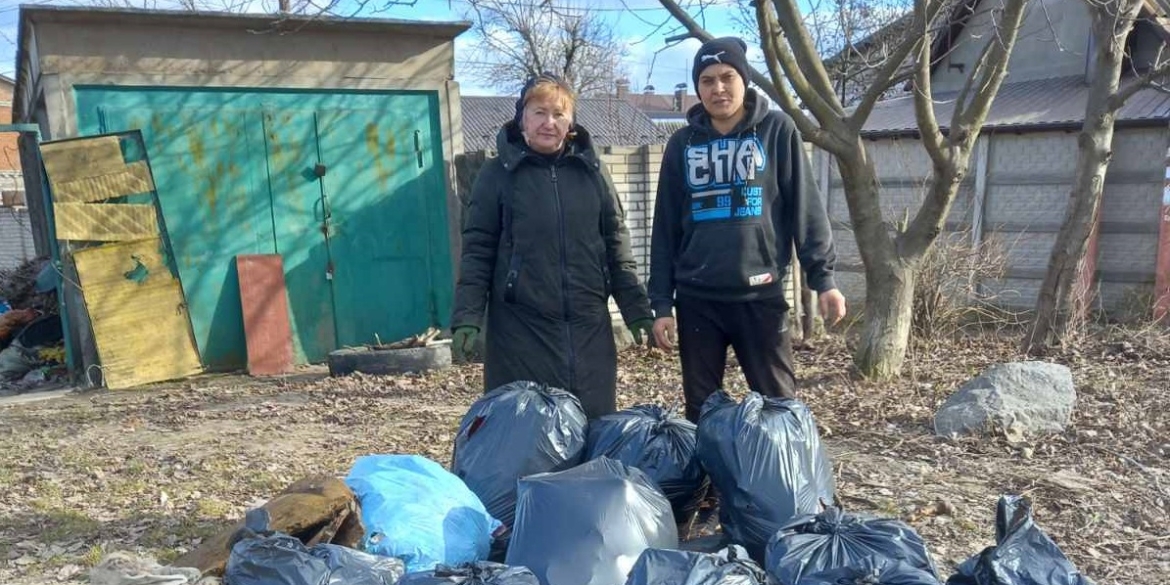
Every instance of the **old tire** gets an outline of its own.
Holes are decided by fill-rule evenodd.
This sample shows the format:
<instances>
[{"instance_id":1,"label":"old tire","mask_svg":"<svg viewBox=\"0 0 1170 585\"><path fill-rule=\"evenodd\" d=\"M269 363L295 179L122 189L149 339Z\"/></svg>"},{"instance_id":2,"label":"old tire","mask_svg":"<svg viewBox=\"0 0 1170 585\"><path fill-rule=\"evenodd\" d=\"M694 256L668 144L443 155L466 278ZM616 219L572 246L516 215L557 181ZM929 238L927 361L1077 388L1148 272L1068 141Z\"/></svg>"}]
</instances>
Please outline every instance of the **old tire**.
<instances>
[{"instance_id":1,"label":"old tire","mask_svg":"<svg viewBox=\"0 0 1170 585\"><path fill-rule=\"evenodd\" d=\"M329 372L331 376L340 376L357 372L373 375L394 375L440 369L451 365L451 353L449 343L435 346L395 349L375 349L366 347L341 349L331 352L328 357Z\"/></svg>"}]
</instances>

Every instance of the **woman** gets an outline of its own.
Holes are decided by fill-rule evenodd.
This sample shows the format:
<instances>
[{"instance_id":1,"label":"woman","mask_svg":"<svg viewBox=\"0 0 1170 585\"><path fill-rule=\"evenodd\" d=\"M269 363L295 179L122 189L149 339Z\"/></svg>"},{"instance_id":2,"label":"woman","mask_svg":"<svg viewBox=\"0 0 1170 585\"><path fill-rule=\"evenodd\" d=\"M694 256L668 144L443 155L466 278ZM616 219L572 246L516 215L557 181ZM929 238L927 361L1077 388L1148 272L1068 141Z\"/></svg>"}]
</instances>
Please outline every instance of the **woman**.
<instances>
[{"instance_id":1,"label":"woman","mask_svg":"<svg viewBox=\"0 0 1170 585\"><path fill-rule=\"evenodd\" d=\"M515 118L503 126L497 137L498 156L486 162L475 180L463 234L460 274L456 289L452 322L454 351L458 356L471 350L487 307L485 391L523 379L564 389L577 396L590 419L616 410L616 351L607 299L613 295L638 344L648 338L653 321L644 287L639 283L619 200L585 129L572 122L575 99L571 90L554 75L544 74L529 80L517 101Z\"/></svg>"}]
</instances>

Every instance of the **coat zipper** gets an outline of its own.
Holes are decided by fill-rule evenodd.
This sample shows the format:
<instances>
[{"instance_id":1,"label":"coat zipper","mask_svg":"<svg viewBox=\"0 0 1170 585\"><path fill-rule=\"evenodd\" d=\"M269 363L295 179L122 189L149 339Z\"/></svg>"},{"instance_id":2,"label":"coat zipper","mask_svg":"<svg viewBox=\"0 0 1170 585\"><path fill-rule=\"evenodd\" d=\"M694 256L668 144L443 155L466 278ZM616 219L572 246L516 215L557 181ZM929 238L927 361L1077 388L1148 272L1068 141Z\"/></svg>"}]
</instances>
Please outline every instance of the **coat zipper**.
<instances>
[{"instance_id":1,"label":"coat zipper","mask_svg":"<svg viewBox=\"0 0 1170 585\"><path fill-rule=\"evenodd\" d=\"M555 162L550 167L554 196L554 203L557 207L558 219L558 229L561 242L560 259L561 269L564 328L568 347L568 370L570 391L576 390L575 385L575 352L572 333L572 324L570 318L570 305L568 295L567 268L566 250L567 246L564 211L560 196Z\"/></svg>"}]
</instances>

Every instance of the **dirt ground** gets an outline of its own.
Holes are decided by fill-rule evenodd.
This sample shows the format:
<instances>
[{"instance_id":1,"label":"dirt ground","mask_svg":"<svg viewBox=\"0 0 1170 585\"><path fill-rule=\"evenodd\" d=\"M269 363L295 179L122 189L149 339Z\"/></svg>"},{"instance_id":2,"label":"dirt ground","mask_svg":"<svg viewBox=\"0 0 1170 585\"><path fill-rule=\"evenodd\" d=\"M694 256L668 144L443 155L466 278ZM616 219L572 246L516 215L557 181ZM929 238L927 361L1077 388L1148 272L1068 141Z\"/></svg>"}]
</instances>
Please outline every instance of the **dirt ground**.
<instances>
[{"instance_id":1,"label":"dirt ground","mask_svg":"<svg viewBox=\"0 0 1170 585\"><path fill-rule=\"evenodd\" d=\"M83 393L46 401L0 408L0 584L85 582L87 570L109 551L130 550L170 561L301 476L321 472L343 475L357 456L374 453L420 453L447 464L459 418L480 392L481 368L470 364L423 376L329 378L322 369L308 369L278 381L215 375L133 391ZM933 436L932 413L962 382L994 363L1019 359L1015 336L1001 335L915 346L902 380L877 385L849 375L849 351L839 336L797 350L802 397L811 405L835 465L839 502L846 510L901 518L925 538L945 579L960 562L994 542L994 504L1001 493L1025 494L1033 500L1036 520L1082 571L1101 585L1162 585L1170 579L1170 335L1109 329L1085 344L1048 359L1071 366L1079 395L1072 425L1062 434L1012 443L1005 437L954 440ZM681 398L676 356L636 348L622 353L619 376L620 406L654 402L670 405ZM729 389L740 395L745 386L737 371L729 369Z\"/></svg>"}]
</instances>

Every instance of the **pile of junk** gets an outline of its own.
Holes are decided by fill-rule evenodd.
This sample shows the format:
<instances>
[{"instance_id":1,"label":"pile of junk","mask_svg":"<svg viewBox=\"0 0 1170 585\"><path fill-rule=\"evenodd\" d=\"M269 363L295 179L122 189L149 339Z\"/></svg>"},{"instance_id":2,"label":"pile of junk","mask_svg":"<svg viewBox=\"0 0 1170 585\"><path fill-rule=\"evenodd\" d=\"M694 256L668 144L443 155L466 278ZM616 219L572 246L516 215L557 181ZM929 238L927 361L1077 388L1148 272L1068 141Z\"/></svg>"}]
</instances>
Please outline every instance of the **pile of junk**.
<instances>
[{"instance_id":1,"label":"pile of junk","mask_svg":"<svg viewBox=\"0 0 1170 585\"><path fill-rule=\"evenodd\" d=\"M67 385L63 332L56 292L60 274L47 258L35 258L8 269L0 269L0 397L59 388Z\"/></svg>"},{"instance_id":2,"label":"pile of junk","mask_svg":"<svg viewBox=\"0 0 1170 585\"><path fill-rule=\"evenodd\" d=\"M942 585L1086 585L1090 583L1033 521L1028 500L1010 494L999 497L996 543L973 555L945 580L922 538L903 521L844 511L837 503L832 466L809 408L799 401L748 394L741 401L719 391L705 403L698 426L657 405L637 406L588 422L576 398L567 392L528 382L515 382L484 394L463 417L454 441L450 467L412 453L358 456L344 477L305 478L246 515L244 519L165 567L156 565L133 574L109 556L90 571L94 585L147 582L148 574L168 576L167 583L264 585ZM692 536L697 517L710 501L717 501L718 528L710 534Z\"/></svg>"}]
</instances>

